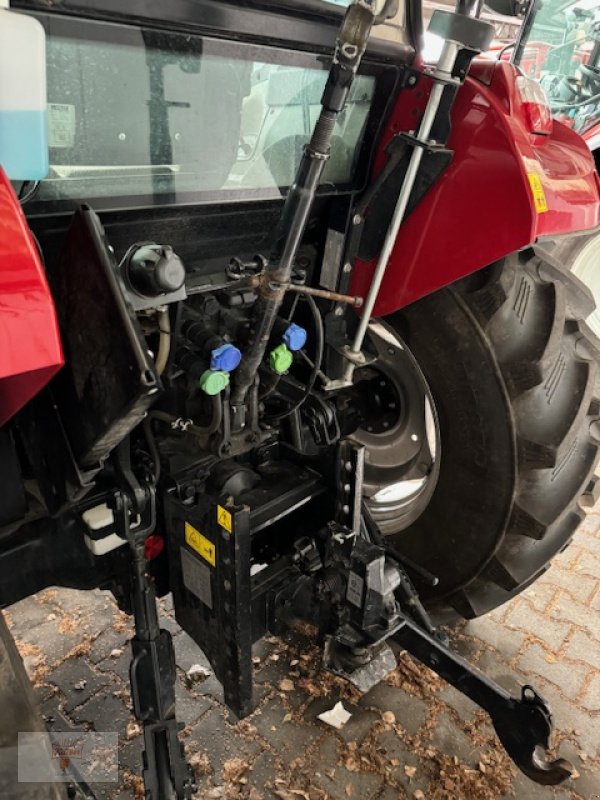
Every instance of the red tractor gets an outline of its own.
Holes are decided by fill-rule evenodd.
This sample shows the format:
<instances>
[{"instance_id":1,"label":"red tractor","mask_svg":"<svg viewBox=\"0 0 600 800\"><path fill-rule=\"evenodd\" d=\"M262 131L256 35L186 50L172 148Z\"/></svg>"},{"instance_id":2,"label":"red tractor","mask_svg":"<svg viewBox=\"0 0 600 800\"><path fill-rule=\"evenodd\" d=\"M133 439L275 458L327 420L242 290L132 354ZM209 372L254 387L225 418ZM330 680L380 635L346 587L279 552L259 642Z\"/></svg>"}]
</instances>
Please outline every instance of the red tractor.
<instances>
[{"instance_id":1,"label":"red tractor","mask_svg":"<svg viewBox=\"0 0 600 800\"><path fill-rule=\"evenodd\" d=\"M8 346L0 350L1 456L5 492L0 507L0 604L3 608L50 585L109 588L135 622L131 676L134 710L144 727L146 792L151 800L189 796L193 786L177 739L171 635L160 627L154 597L172 592L177 621L206 652L235 715L252 710L252 643L300 620L311 624L324 652L324 666L366 690L396 664L389 642L398 643L485 709L509 755L531 780L554 785L570 775L569 762L548 759L551 712L530 685L514 698L455 654L437 624L484 614L527 588L568 544L593 500L600 439L599 350L585 322L594 309L593 297L563 258L575 233L594 231L600 224L599 182L592 155L574 129L554 120L537 83L509 63L478 59L495 33L470 0L433 15L429 30L445 41L436 67L422 66L420 2L355 0L346 8L320 0L186 0L125 4L107 0L14 0L14 11L37 20L46 34L49 169L41 180L2 182L0 224L0 312ZM56 309L65 364L61 357L51 299Z\"/></svg>"}]
</instances>

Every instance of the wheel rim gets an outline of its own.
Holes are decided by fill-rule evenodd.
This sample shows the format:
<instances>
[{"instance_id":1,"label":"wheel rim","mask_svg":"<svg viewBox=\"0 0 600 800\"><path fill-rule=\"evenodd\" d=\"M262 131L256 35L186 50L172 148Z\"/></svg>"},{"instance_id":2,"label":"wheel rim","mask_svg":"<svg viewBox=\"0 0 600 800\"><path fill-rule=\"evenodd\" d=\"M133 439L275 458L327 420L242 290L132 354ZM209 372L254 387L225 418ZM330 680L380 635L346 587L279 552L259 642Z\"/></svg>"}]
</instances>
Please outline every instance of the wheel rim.
<instances>
[{"instance_id":1,"label":"wheel rim","mask_svg":"<svg viewBox=\"0 0 600 800\"><path fill-rule=\"evenodd\" d=\"M355 384L364 386L367 397L367 421L352 437L366 447L365 461L364 494L371 512L384 535L396 533L413 523L425 508L434 490L439 472L440 454L440 435L435 405L426 381L416 361L401 338L389 324L376 320L369 327L369 343L373 354L377 356L373 364L355 372Z\"/></svg>"},{"instance_id":2,"label":"wheel rim","mask_svg":"<svg viewBox=\"0 0 600 800\"><path fill-rule=\"evenodd\" d=\"M572 273L583 282L592 293L596 306L595 310L587 317L586 322L589 327L596 336L600 338L600 235L593 237L582 249L575 258L571 267Z\"/></svg>"}]
</instances>

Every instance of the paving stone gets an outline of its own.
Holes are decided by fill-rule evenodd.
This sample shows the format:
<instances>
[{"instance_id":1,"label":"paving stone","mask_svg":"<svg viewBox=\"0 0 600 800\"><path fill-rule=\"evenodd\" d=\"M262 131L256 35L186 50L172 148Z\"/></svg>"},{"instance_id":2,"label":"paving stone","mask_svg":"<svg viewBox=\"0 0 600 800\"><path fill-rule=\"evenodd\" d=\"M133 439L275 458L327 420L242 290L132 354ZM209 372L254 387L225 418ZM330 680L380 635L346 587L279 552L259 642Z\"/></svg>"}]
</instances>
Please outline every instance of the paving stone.
<instances>
[{"instance_id":1,"label":"paving stone","mask_svg":"<svg viewBox=\"0 0 600 800\"><path fill-rule=\"evenodd\" d=\"M60 693L56 693L39 704L39 711L44 722L48 725L54 724L54 721L63 717L64 717L62 705L63 701L63 698ZM71 721L71 724L76 724Z\"/></svg>"},{"instance_id":2,"label":"paving stone","mask_svg":"<svg viewBox=\"0 0 600 800\"><path fill-rule=\"evenodd\" d=\"M551 580L552 570L539 579L529 588L524 591L521 596L529 601L534 608L540 613L544 613L548 605L553 599L557 592L557 588Z\"/></svg>"},{"instance_id":3,"label":"paving stone","mask_svg":"<svg viewBox=\"0 0 600 800\"><path fill-rule=\"evenodd\" d=\"M592 711L600 711L600 675L596 674L588 687L583 698L582 703L586 708ZM600 729L600 719L598 722L598 726Z\"/></svg>"},{"instance_id":4,"label":"paving stone","mask_svg":"<svg viewBox=\"0 0 600 800\"><path fill-rule=\"evenodd\" d=\"M382 733L377 739L377 744L382 750L388 760L400 762L396 765L390 764L389 775L392 779L406 790L409 795L419 789L425 792L431 777L431 771L428 764L420 759L392 729ZM406 774L405 767L412 767L416 768L415 776L410 777Z\"/></svg>"},{"instance_id":5,"label":"paving stone","mask_svg":"<svg viewBox=\"0 0 600 800\"><path fill-rule=\"evenodd\" d=\"M568 644L564 654L566 658L583 662L591 666L596 669L600 670L600 643L592 638L586 633L579 631L575 631ZM600 624L598 634L600 637Z\"/></svg>"},{"instance_id":6,"label":"paving stone","mask_svg":"<svg viewBox=\"0 0 600 800\"><path fill-rule=\"evenodd\" d=\"M103 691L110 681L106 675L99 674L93 671L83 658L74 658L66 661L53 670L49 676L48 681L58 687L65 698L63 706L66 713L70 714L75 708L82 705L98 692Z\"/></svg>"},{"instance_id":7,"label":"paving stone","mask_svg":"<svg viewBox=\"0 0 600 800\"><path fill-rule=\"evenodd\" d=\"M518 654L523 647L527 636L524 632L511 629L486 616L474 620L470 620L466 628L466 632L470 635L474 636L490 645L503 654L511 658Z\"/></svg>"},{"instance_id":8,"label":"paving stone","mask_svg":"<svg viewBox=\"0 0 600 800\"><path fill-rule=\"evenodd\" d=\"M169 615L163 614L161 613L159 618L160 628L169 631L172 637L174 637L183 631L182 630L174 618Z\"/></svg>"},{"instance_id":9,"label":"paving stone","mask_svg":"<svg viewBox=\"0 0 600 800\"><path fill-rule=\"evenodd\" d=\"M261 708L253 715L251 721L261 736L270 741L278 753L288 761L300 756L307 747L315 742L325 734L323 727L318 727L314 724L299 723L294 720L284 721L288 712L280 697L275 697L272 701Z\"/></svg>"},{"instance_id":10,"label":"paving stone","mask_svg":"<svg viewBox=\"0 0 600 800\"><path fill-rule=\"evenodd\" d=\"M584 554L589 554L594 555L598 558L600 558L600 540L590 534L583 528L578 533L576 541L578 546L580 547ZM597 570L592 573L596 577L598 574ZM576 564L581 564L580 558Z\"/></svg>"},{"instance_id":11,"label":"paving stone","mask_svg":"<svg viewBox=\"0 0 600 800\"><path fill-rule=\"evenodd\" d=\"M11 630L14 636L18 637L21 632L32 628L44 622L50 612L48 607L38 602L36 598L33 596L24 599L6 609L9 613L12 621Z\"/></svg>"},{"instance_id":12,"label":"paving stone","mask_svg":"<svg viewBox=\"0 0 600 800\"><path fill-rule=\"evenodd\" d=\"M73 632L63 633L59 630L59 625L60 621L58 617L55 619L46 621L41 624L29 629L16 638L21 641L26 642L39 648L49 664L55 663L66 656L75 646L80 643L81 638L78 634Z\"/></svg>"},{"instance_id":13,"label":"paving stone","mask_svg":"<svg viewBox=\"0 0 600 800\"><path fill-rule=\"evenodd\" d=\"M193 665L197 664L212 669L202 650L193 640L188 634L182 631L174 637L173 641L175 652L175 660L177 665L186 673Z\"/></svg>"},{"instance_id":14,"label":"paving stone","mask_svg":"<svg viewBox=\"0 0 600 800\"><path fill-rule=\"evenodd\" d=\"M196 693L211 697L219 703L224 703L224 698L223 687L214 674L212 667L203 652L184 631L174 637L173 642L175 650L175 658L176 664L182 672L181 679L194 665L198 665L208 670L210 674L205 680L195 686ZM257 702L256 697L253 701Z\"/></svg>"},{"instance_id":15,"label":"paving stone","mask_svg":"<svg viewBox=\"0 0 600 800\"><path fill-rule=\"evenodd\" d=\"M100 693L91 698L88 702L74 711L71 718L77 723L84 722L92 726L95 731L102 732L113 732L122 733L125 729L131 715L128 707L118 698L111 694L105 693Z\"/></svg>"},{"instance_id":16,"label":"paving stone","mask_svg":"<svg viewBox=\"0 0 600 800\"><path fill-rule=\"evenodd\" d=\"M586 551L581 555L575 568L576 573L589 575L595 578L597 582L600 575L600 556Z\"/></svg>"},{"instance_id":17,"label":"paving stone","mask_svg":"<svg viewBox=\"0 0 600 800\"><path fill-rule=\"evenodd\" d=\"M173 597L171 592L163 597L159 598L159 604L164 611L168 614L174 613Z\"/></svg>"},{"instance_id":18,"label":"paving stone","mask_svg":"<svg viewBox=\"0 0 600 800\"><path fill-rule=\"evenodd\" d=\"M87 658L93 664L97 664L104 659L108 657L113 650L120 649L130 651L129 641L132 636L132 631L117 631L112 628L107 628L91 643Z\"/></svg>"},{"instance_id":19,"label":"paving stone","mask_svg":"<svg viewBox=\"0 0 600 800\"><path fill-rule=\"evenodd\" d=\"M254 761L248 774L248 788L254 787L266 797L275 797L270 790L275 784L275 780L278 775L278 771L276 761L273 755L269 752L262 752Z\"/></svg>"},{"instance_id":20,"label":"paving stone","mask_svg":"<svg viewBox=\"0 0 600 800\"><path fill-rule=\"evenodd\" d=\"M553 650L559 650L570 630L570 624L556 621L538 613L526 600L521 599L510 612L506 619L506 624L512 626L532 635L536 638L542 640Z\"/></svg>"},{"instance_id":21,"label":"paving stone","mask_svg":"<svg viewBox=\"0 0 600 800\"><path fill-rule=\"evenodd\" d=\"M597 579L585 574L578 574L556 567L552 572L552 581L554 585L565 590L577 601L581 603L586 604L597 587Z\"/></svg>"},{"instance_id":22,"label":"paving stone","mask_svg":"<svg viewBox=\"0 0 600 800\"><path fill-rule=\"evenodd\" d=\"M191 726L190 732L184 741L195 751L202 751L207 753L216 782L219 782L224 762L234 757L245 758L250 762L260 753L260 744L246 740L241 734L236 732L226 721L220 709L212 709Z\"/></svg>"},{"instance_id":23,"label":"paving stone","mask_svg":"<svg viewBox=\"0 0 600 800\"><path fill-rule=\"evenodd\" d=\"M519 668L528 674L533 672L558 686L567 697L573 700L577 697L589 672L588 668L578 664L566 663L553 659L554 657L547 654L540 645L536 644L530 646L520 658L518 664Z\"/></svg>"},{"instance_id":24,"label":"paving stone","mask_svg":"<svg viewBox=\"0 0 600 800\"><path fill-rule=\"evenodd\" d=\"M108 614L113 614L117 607L114 600L110 600L106 593L95 590L91 590L85 591L66 588L61 588L56 594L52 602L65 613L73 615L82 616L89 614L101 615L104 611L108 620Z\"/></svg>"},{"instance_id":25,"label":"paving stone","mask_svg":"<svg viewBox=\"0 0 600 800\"><path fill-rule=\"evenodd\" d=\"M436 724L431 742L432 746L444 754L451 756L456 756L467 765L474 766L478 765L480 751L463 731L459 729L449 715L445 713L441 713L437 719Z\"/></svg>"},{"instance_id":26,"label":"paving stone","mask_svg":"<svg viewBox=\"0 0 600 800\"><path fill-rule=\"evenodd\" d=\"M142 774L142 752L144 744L143 735L141 734L127 741L123 736L119 735L119 770L126 769L138 775Z\"/></svg>"},{"instance_id":27,"label":"paving stone","mask_svg":"<svg viewBox=\"0 0 600 800\"><path fill-rule=\"evenodd\" d=\"M361 698L359 705L364 708L376 707L382 712L389 711L393 712L398 723L410 734L414 734L427 718L427 704L422 700L398 688L390 686L382 682Z\"/></svg>"},{"instance_id":28,"label":"paving stone","mask_svg":"<svg viewBox=\"0 0 600 800\"><path fill-rule=\"evenodd\" d=\"M600 528L600 514L597 509L599 504L596 504L596 507L587 514L578 531L578 539L581 532L587 533L593 536Z\"/></svg>"},{"instance_id":29,"label":"paving stone","mask_svg":"<svg viewBox=\"0 0 600 800\"><path fill-rule=\"evenodd\" d=\"M130 666L132 658L131 649L129 643L126 643L125 646L117 649L122 651L119 656L111 656L109 652L108 657L98 662L96 666L99 672L115 675L128 686L130 681L129 676Z\"/></svg>"},{"instance_id":30,"label":"paving stone","mask_svg":"<svg viewBox=\"0 0 600 800\"><path fill-rule=\"evenodd\" d=\"M567 697L574 700L578 695L589 672L589 669L577 664L568 664L555 660L551 663L547 660L548 656L539 644L535 644L530 646L520 658L518 662L518 667L526 673L535 673L543 677L560 688Z\"/></svg>"},{"instance_id":31,"label":"paving stone","mask_svg":"<svg viewBox=\"0 0 600 800\"><path fill-rule=\"evenodd\" d=\"M175 684L176 712L177 719L187 725L195 722L213 706L208 696L200 694L196 691L192 692L184 685L182 680L178 677Z\"/></svg>"},{"instance_id":32,"label":"paving stone","mask_svg":"<svg viewBox=\"0 0 600 800\"><path fill-rule=\"evenodd\" d=\"M295 670L290 666L287 652L278 653L276 648L271 648L267 656L262 658L260 664L255 665L254 679L256 683L264 684L268 683L275 687L278 685L281 680L290 677L290 673ZM294 680L293 675L290 679Z\"/></svg>"},{"instance_id":33,"label":"paving stone","mask_svg":"<svg viewBox=\"0 0 600 800\"><path fill-rule=\"evenodd\" d=\"M339 748L334 738L328 738L319 749L319 762L320 768L315 772L314 783L325 791L332 798L339 799L351 797L357 800L370 800L378 795L383 787L383 779L381 775L369 772L356 772L347 770L343 765L338 764Z\"/></svg>"},{"instance_id":34,"label":"paving stone","mask_svg":"<svg viewBox=\"0 0 600 800\"><path fill-rule=\"evenodd\" d=\"M556 602L551 609L549 613L552 618L563 621L564 623L573 624L583 629L591 628L590 632L596 633L600 638L600 630L593 631L593 626L590 627L590 612L589 603L580 603L573 600L566 591L562 590Z\"/></svg>"}]
</instances>

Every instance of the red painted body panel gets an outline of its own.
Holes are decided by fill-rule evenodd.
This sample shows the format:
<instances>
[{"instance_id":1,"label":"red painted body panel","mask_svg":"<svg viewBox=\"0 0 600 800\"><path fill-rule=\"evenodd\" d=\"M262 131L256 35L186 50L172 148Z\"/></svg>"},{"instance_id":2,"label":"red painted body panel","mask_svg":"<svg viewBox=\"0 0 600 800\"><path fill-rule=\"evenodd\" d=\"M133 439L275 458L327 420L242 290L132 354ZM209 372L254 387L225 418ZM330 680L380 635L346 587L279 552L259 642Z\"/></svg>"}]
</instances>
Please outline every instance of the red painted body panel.
<instances>
[{"instance_id":1,"label":"red painted body panel","mask_svg":"<svg viewBox=\"0 0 600 800\"><path fill-rule=\"evenodd\" d=\"M2 344L0 348L0 425L5 422L43 387L64 363L54 305L36 247L33 241L19 202L5 174L0 167L0 323Z\"/></svg>"},{"instance_id":2,"label":"red painted body panel","mask_svg":"<svg viewBox=\"0 0 600 800\"><path fill-rule=\"evenodd\" d=\"M550 136L533 136L525 129L515 88L516 68L504 62L483 61L473 65L470 75L457 95L452 115L452 131L448 145L455 151L452 163L403 223L391 256L374 312L378 316L386 315L533 242L539 237L594 228L600 224L600 200L598 180L592 157L582 138L556 121ZM413 108L422 107L423 97L417 103L415 90L402 92L388 123L375 167L380 168L385 158L383 150L395 132L414 128L418 114ZM352 294L366 295L375 263L358 262L351 287ZM537 213L528 176L536 172L544 190L548 211Z\"/></svg>"}]
</instances>

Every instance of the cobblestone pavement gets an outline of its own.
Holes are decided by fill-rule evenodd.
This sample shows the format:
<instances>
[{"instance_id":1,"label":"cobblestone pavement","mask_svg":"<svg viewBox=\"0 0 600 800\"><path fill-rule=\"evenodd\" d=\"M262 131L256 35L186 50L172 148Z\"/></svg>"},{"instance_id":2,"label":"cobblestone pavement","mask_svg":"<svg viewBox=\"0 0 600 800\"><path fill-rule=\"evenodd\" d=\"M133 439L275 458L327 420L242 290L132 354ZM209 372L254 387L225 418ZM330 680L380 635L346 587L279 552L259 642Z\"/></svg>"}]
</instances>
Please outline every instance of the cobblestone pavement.
<instances>
[{"instance_id":1,"label":"cobblestone pavement","mask_svg":"<svg viewBox=\"0 0 600 800\"><path fill-rule=\"evenodd\" d=\"M404 654L391 678L361 697L340 680L318 671L318 655L309 642L269 640L258 645L254 656L257 710L242 723L228 720L219 684L212 676L190 687L186 675L192 666L207 663L191 639L177 628L168 599L161 601L164 623L174 635L178 669L177 689L178 715L185 725L182 737L198 775L199 797L298 800L344 799L367 800L516 797L520 800L543 798L600 798L600 505L545 576L517 599L488 616L464 625L451 636L460 652L508 689L518 681L531 681L553 706L561 753L576 764L576 776L558 790L537 786L515 771L496 739L484 715L468 700ZM77 728L120 731L120 785L95 786L98 797L124 800L140 796L140 734L131 714L127 682L129 622L106 593L50 590L14 605L7 614L49 726L57 730ZM316 719L339 699L353 716L339 732Z\"/></svg>"}]
</instances>

